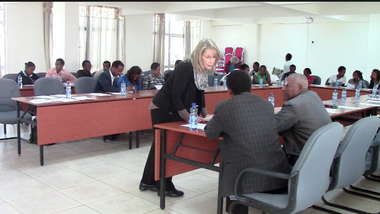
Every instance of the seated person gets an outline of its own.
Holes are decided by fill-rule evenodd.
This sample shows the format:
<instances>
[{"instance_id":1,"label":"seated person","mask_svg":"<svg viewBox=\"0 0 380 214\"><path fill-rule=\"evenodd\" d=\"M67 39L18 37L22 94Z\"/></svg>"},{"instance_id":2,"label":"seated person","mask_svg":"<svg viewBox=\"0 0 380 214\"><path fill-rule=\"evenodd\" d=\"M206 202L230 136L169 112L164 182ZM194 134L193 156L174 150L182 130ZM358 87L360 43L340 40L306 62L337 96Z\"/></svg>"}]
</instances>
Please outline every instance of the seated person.
<instances>
[{"instance_id":1,"label":"seated person","mask_svg":"<svg viewBox=\"0 0 380 214\"><path fill-rule=\"evenodd\" d=\"M276 128L276 121L274 117L274 109L271 103L256 94L251 94L251 82L249 76L242 70L231 72L227 77L227 88L231 98L218 103L215 108L215 114L205 127L204 131L208 139L212 140L221 137L224 139L219 145L220 151L220 161L223 165L223 171L221 175L221 196L226 197L226 212L233 200L229 197L234 194L235 182L241 170L252 167L283 173L290 173L291 167L287 162L285 154L282 150ZM281 193L287 191L287 180L252 173L247 175L243 180L244 193L263 192ZM232 213L248 213L248 207L243 205L237 205Z\"/></svg>"},{"instance_id":2,"label":"seated person","mask_svg":"<svg viewBox=\"0 0 380 214\"><path fill-rule=\"evenodd\" d=\"M335 82L338 81L338 86L344 86L346 83L346 77L344 76L346 72L346 68L344 66L340 66L338 69L338 74L334 75L333 75L327 79L325 85L330 86L335 86Z\"/></svg>"},{"instance_id":3,"label":"seated person","mask_svg":"<svg viewBox=\"0 0 380 214\"><path fill-rule=\"evenodd\" d=\"M231 57L230 61L225 64L225 66L224 70L227 75L230 72L234 71L235 69L239 70L241 69L240 67L241 63L238 57L234 56L232 57Z\"/></svg>"},{"instance_id":4,"label":"seated person","mask_svg":"<svg viewBox=\"0 0 380 214\"><path fill-rule=\"evenodd\" d=\"M92 77L91 70L92 66L90 61L88 60L84 60L82 63L82 68L83 68L82 70L78 70L77 73L78 78L81 77L85 76Z\"/></svg>"},{"instance_id":5,"label":"seated person","mask_svg":"<svg viewBox=\"0 0 380 214\"><path fill-rule=\"evenodd\" d=\"M257 61L255 62L254 62L252 66L253 66L253 70L249 72L249 75L253 81L253 75L259 71L259 67L260 65Z\"/></svg>"},{"instance_id":6,"label":"seated person","mask_svg":"<svg viewBox=\"0 0 380 214\"><path fill-rule=\"evenodd\" d=\"M64 84L65 83L68 81L74 84L77 79L72 73L63 68L65 64L64 60L60 58L58 58L55 63L55 68L52 68L48 70L45 76L45 77L49 77L58 78L60 74L61 78L61 80Z\"/></svg>"},{"instance_id":7,"label":"seated person","mask_svg":"<svg viewBox=\"0 0 380 214\"><path fill-rule=\"evenodd\" d=\"M123 81L124 82L126 83L126 91L133 91L142 90L142 88L139 84L138 80L142 73L142 69L138 66L132 66L127 72L127 73L119 78L118 83L117 83L120 88Z\"/></svg>"},{"instance_id":8,"label":"seated person","mask_svg":"<svg viewBox=\"0 0 380 214\"><path fill-rule=\"evenodd\" d=\"M266 84L271 84L271 80L269 72L268 72L266 67L265 65L261 65L259 68L259 72L255 73L253 77L253 83L255 84L259 84L259 79L261 78L263 79L263 83Z\"/></svg>"},{"instance_id":9,"label":"seated person","mask_svg":"<svg viewBox=\"0 0 380 214\"><path fill-rule=\"evenodd\" d=\"M164 72L164 81L166 82L170 75L172 71L175 71L173 70L168 70ZM177 66L178 65L184 61L182 60L176 60L174 70Z\"/></svg>"},{"instance_id":10,"label":"seated person","mask_svg":"<svg viewBox=\"0 0 380 214\"><path fill-rule=\"evenodd\" d=\"M40 77L34 73L34 71L36 67L34 63L30 61L26 63L25 64L25 69L19 72L22 78L22 84L25 85L33 85L35 81ZM15 80L17 83L18 81L18 75Z\"/></svg>"},{"instance_id":11,"label":"seated person","mask_svg":"<svg viewBox=\"0 0 380 214\"><path fill-rule=\"evenodd\" d=\"M101 73L97 80L95 87L94 92L98 93L107 92L120 92L120 88L118 86L117 81L117 77L122 74L122 73L124 69L124 64L119 60L117 60L112 63L112 67L111 68L108 72L106 71Z\"/></svg>"},{"instance_id":12,"label":"seated person","mask_svg":"<svg viewBox=\"0 0 380 214\"><path fill-rule=\"evenodd\" d=\"M368 88L373 89L371 88L376 87L379 91L380 83L380 71L377 69L373 69L371 73L370 80L371 78Z\"/></svg>"},{"instance_id":13,"label":"seated person","mask_svg":"<svg viewBox=\"0 0 380 214\"><path fill-rule=\"evenodd\" d=\"M111 65L112 64L108 61L104 61L103 64L103 69L100 70L95 72L94 78L97 78L102 72L107 71L110 69Z\"/></svg>"},{"instance_id":14,"label":"seated person","mask_svg":"<svg viewBox=\"0 0 380 214\"><path fill-rule=\"evenodd\" d=\"M368 88L368 87L367 83L363 80L362 72L358 70L355 70L353 73L353 78L349 80L347 86L349 86L349 83L352 87L353 85L355 89L357 88L359 81L362 81L362 88Z\"/></svg>"},{"instance_id":15,"label":"seated person","mask_svg":"<svg viewBox=\"0 0 380 214\"><path fill-rule=\"evenodd\" d=\"M142 89L145 90L147 90L156 89L155 85L163 85L165 81L163 75L160 74L160 64L157 62L155 62L151 64L151 68L152 74L150 74L146 76L144 76Z\"/></svg>"},{"instance_id":16,"label":"seated person","mask_svg":"<svg viewBox=\"0 0 380 214\"><path fill-rule=\"evenodd\" d=\"M287 78L287 83L282 87L284 99L286 101L279 112L275 116L278 133L284 138L283 148L286 153L299 153L308 139L314 131L332 121L321 99L316 92L308 90L308 81L304 74L294 73Z\"/></svg>"},{"instance_id":17,"label":"seated person","mask_svg":"<svg viewBox=\"0 0 380 214\"><path fill-rule=\"evenodd\" d=\"M313 76L310 76L312 73L310 68L305 68L303 72L303 73L306 77L308 80L308 85L313 84L315 79Z\"/></svg>"},{"instance_id":18,"label":"seated person","mask_svg":"<svg viewBox=\"0 0 380 214\"><path fill-rule=\"evenodd\" d=\"M296 69L296 66L293 64L292 63L289 67L289 72L283 74L281 80L281 81L285 80L288 76L294 73L295 73Z\"/></svg>"},{"instance_id":19,"label":"seated person","mask_svg":"<svg viewBox=\"0 0 380 214\"><path fill-rule=\"evenodd\" d=\"M242 71L243 69L248 75L250 71L250 69L248 65L244 63L244 65L243 63L240 67Z\"/></svg>"}]
</instances>

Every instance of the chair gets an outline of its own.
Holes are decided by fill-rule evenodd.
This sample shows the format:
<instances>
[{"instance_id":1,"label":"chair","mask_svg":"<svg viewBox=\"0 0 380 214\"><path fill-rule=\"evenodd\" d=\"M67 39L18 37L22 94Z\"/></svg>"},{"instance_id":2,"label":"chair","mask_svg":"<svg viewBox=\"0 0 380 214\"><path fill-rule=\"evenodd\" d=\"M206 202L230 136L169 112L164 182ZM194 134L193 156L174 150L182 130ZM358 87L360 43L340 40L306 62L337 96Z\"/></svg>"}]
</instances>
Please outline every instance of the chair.
<instances>
[{"instance_id":1,"label":"chair","mask_svg":"<svg viewBox=\"0 0 380 214\"><path fill-rule=\"evenodd\" d=\"M78 77L78 76L77 72L71 72L71 74L75 76L77 79Z\"/></svg>"},{"instance_id":2,"label":"chair","mask_svg":"<svg viewBox=\"0 0 380 214\"><path fill-rule=\"evenodd\" d=\"M238 200L232 203L229 209L229 213L231 214L234 206L238 204L243 204L263 211L263 213L268 212L272 214L288 214L297 212L308 208L312 205L316 203L325 192L329 186L329 175L331 164L340 141L343 131L343 126L337 122L332 122L316 130L307 141L301 152L299 157L290 174L279 173L255 168L249 168L240 172L235 184L235 196ZM288 180L288 193L282 194L256 193L242 194L242 186L241 182L243 175L249 172L262 174Z\"/></svg>"},{"instance_id":3,"label":"chair","mask_svg":"<svg viewBox=\"0 0 380 214\"><path fill-rule=\"evenodd\" d=\"M218 76L216 76L212 74L208 74L208 86L214 86L214 79Z\"/></svg>"},{"instance_id":4,"label":"chair","mask_svg":"<svg viewBox=\"0 0 380 214\"><path fill-rule=\"evenodd\" d=\"M14 125L17 124L18 120L17 113L17 105L16 101L15 101L10 98L17 97L21 97L18 85L15 81L15 80L5 78L1 78L0 81L0 123L3 124L4 128L4 135L8 134L7 133L6 126L8 124ZM20 111L20 115L25 119L27 120L31 120L32 116L32 115L23 111ZM15 139L18 137L4 137L6 138L1 138L0 140ZM26 141L28 140L23 140Z\"/></svg>"},{"instance_id":5,"label":"chair","mask_svg":"<svg viewBox=\"0 0 380 214\"><path fill-rule=\"evenodd\" d=\"M44 78L45 77L47 72L39 72L35 74L37 75L41 78Z\"/></svg>"},{"instance_id":6,"label":"chair","mask_svg":"<svg viewBox=\"0 0 380 214\"><path fill-rule=\"evenodd\" d=\"M226 54L224 58L224 65L225 65L230 62L230 60L233 56L233 55L229 53L230 54Z\"/></svg>"},{"instance_id":7,"label":"chair","mask_svg":"<svg viewBox=\"0 0 380 214\"><path fill-rule=\"evenodd\" d=\"M363 79L363 80L366 84L368 87L370 83L366 80Z\"/></svg>"},{"instance_id":8,"label":"chair","mask_svg":"<svg viewBox=\"0 0 380 214\"><path fill-rule=\"evenodd\" d=\"M226 46L224 55L229 54L233 54L233 48L231 47L227 47Z\"/></svg>"},{"instance_id":9,"label":"chair","mask_svg":"<svg viewBox=\"0 0 380 214\"><path fill-rule=\"evenodd\" d=\"M94 91L95 86L97 81L97 79L92 77L85 76L83 77L79 78L75 81L74 85L75 89L75 93L79 94L82 93L93 93Z\"/></svg>"},{"instance_id":10,"label":"chair","mask_svg":"<svg viewBox=\"0 0 380 214\"><path fill-rule=\"evenodd\" d=\"M329 82L330 78L328 78L325 83L325 85L330 85Z\"/></svg>"},{"instance_id":11,"label":"chair","mask_svg":"<svg viewBox=\"0 0 380 214\"><path fill-rule=\"evenodd\" d=\"M18 74L10 73L12 74L6 74L1 78L11 79L15 81L16 81Z\"/></svg>"},{"instance_id":12,"label":"chair","mask_svg":"<svg viewBox=\"0 0 380 214\"><path fill-rule=\"evenodd\" d=\"M342 189L346 192L348 186L359 180L359 179L364 173L366 169L366 165L365 163L367 151L372 143L380 124L380 119L376 116L369 116L356 121L349 129L337 150L331 168L331 181L327 191L338 189ZM322 196L322 200L326 205L356 213L364 213L363 211L352 208L329 202ZM331 211L317 206L313 206L313 208L324 211Z\"/></svg>"},{"instance_id":13,"label":"chair","mask_svg":"<svg viewBox=\"0 0 380 214\"><path fill-rule=\"evenodd\" d=\"M34 86L34 94L35 96L46 95L65 94L65 90L64 86L62 82L55 78L49 77L45 78L40 78L35 81Z\"/></svg>"},{"instance_id":14,"label":"chair","mask_svg":"<svg viewBox=\"0 0 380 214\"><path fill-rule=\"evenodd\" d=\"M244 60L244 49L241 47L237 47L235 50L235 51L234 55L239 58L240 62L242 62L243 64Z\"/></svg>"},{"instance_id":15,"label":"chair","mask_svg":"<svg viewBox=\"0 0 380 214\"><path fill-rule=\"evenodd\" d=\"M313 84L317 85L321 85L321 78L319 76L315 75L309 75L313 77L314 77L314 83Z\"/></svg>"}]
</instances>

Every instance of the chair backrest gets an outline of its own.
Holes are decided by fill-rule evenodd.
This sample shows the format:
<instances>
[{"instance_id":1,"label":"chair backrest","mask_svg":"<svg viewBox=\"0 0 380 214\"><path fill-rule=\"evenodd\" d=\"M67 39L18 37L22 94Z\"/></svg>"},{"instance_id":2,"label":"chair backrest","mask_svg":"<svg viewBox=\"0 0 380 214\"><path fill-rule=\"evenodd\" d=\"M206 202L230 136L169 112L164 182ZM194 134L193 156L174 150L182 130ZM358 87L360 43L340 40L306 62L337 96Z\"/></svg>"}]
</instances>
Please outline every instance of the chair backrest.
<instances>
[{"instance_id":1,"label":"chair backrest","mask_svg":"<svg viewBox=\"0 0 380 214\"><path fill-rule=\"evenodd\" d=\"M224 60L224 65L226 65L229 61L230 63L230 59L234 56L233 55L229 53L225 55Z\"/></svg>"},{"instance_id":2,"label":"chair backrest","mask_svg":"<svg viewBox=\"0 0 380 214\"><path fill-rule=\"evenodd\" d=\"M18 74L10 73L12 74L6 74L1 78L11 79L15 81L17 78Z\"/></svg>"},{"instance_id":3,"label":"chair backrest","mask_svg":"<svg viewBox=\"0 0 380 214\"><path fill-rule=\"evenodd\" d=\"M358 180L364 173L366 169L366 165L365 161L367 152L369 148L372 143L380 124L380 119L376 116L368 116L357 121L352 125L346 134L339 147L335 156L334 162L332 168L332 178L329 190L343 188L348 186L352 184Z\"/></svg>"},{"instance_id":4,"label":"chair backrest","mask_svg":"<svg viewBox=\"0 0 380 214\"><path fill-rule=\"evenodd\" d=\"M45 77L47 72L39 72L35 74L38 76L40 77L38 78L44 78Z\"/></svg>"},{"instance_id":5,"label":"chair backrest","mask_svg":"<svg viewBox=\"0 0 380 214\"><path fill-rule=\"evenodd\" d=\"M78 77L78 76L77 72L71 72L71 74L75 76L77 79Z\"/></svg>"},{"instance_id":6,"label":"chair backrest","mask_svg":"<svg viewBox=\"0 0 380 214\"><path fill-rule=\"evenodd\" d=\"M34 94L35 96L44 95L50 95L61 94L65 94L65 90L64 86L62 82L55 78L49 77L45 78L40 78L35 81L34 86Z\"/></svg>"},{"instance_id":7,"label":"chair backrest","mask_svg":"<svg viewBox=\"0 0 380 214\"><path fill-rule=\"evenodd\" d=\"M229 54L233 54L233 48L231 47L227 47L226 46L224 55Z\"/></svg>"},{"instance_id":8,"label":"chair backrest","mask_svg":"<svg viewBox=\"0 0 380 214\"><path fill-rule=\"evenodd\" d=\"M331 78L327 78L325 82L325 85L331 85L329 83L329 79Z\"/></svg>"},{"instance_id":9,"label":"chair backrest","mask_svg":"<svg viewBox=\"0 0 380 214\"><path fill-rule=\"evenodd\" d=\"M366 170L364 174L366 176L374 173L380 171L380 128L379 128L369 149L366 155Z\"/></svg>"},{"instance_id":10,"label":"chair backrest","mask_svg":"<svg viewBox=\"0 0 380 214\"><path fill-rule=\"evenodd\" d=\"M309 75L313 77L314 77L314 83L312 84L320 85L321 83L321 78L319 76L315 75Z\"/></svg>"},{"instance_id":11,"label":"chair backrest","mask_svg":"<svg viewBox=\"0 0 380 214\"><path fill-rule=\"evenodd\" d=\"M0 112L4 112L17 110L16 103L17 102L11 99L13 97L21 97L20 92L18 86L18 85L15 80L10 79L6 78L0 78Z\"/></svg>"},{"instance_id":12,"label":"chair backrest","mask_svg":"<svg viewBox=\"0 0 380 214\"><path fill-rule=\"evenodd\" d=\"M363 80L366 84L368 87L370 83L366 80L363 79Z\"/></svg>"},{"instance_id":13,"label":"chair backrest","mask_svg":"<svg viewBox=\"0 0 380 214\"><path fill-rule=\"evenodd\" d=\"M75 93L77 94L84 93L93 93L94 91L97 80L97 79L93 77L84 76L82 77L77 79L74 84L75 89Z\"/></svg>"},{"instance_id":14,"label":"chair backrest","mask_svg":"<svg viewBox=\"0 0 380 214\"><path fill-rule=\"evenodd\" d=\"M216 76L212 74L208 74L208 86L214 86L214 80L216 77Z\"/></svg>"},{"instance_id":15,"label":"chair backrest","mask_svg":"<svg viewBox=\"0 0 380 214\"><path fill-rule=\"evenodd\" d=\"M305 144L300 154L300 155L293 168L291 174L298 173L298 181L295 188L292 188L289 182L289 201L295 198L293 210L294 209L293 213L306 209L320 200L320 199L329 187L330 179L329 174L331 165L342 135L343 133L343 125L337 122L331 122L317 129L309 138Z\"/></svg>"},{"instance_id":16,"label":"chair backrest","mask_svg":"<svg viewBox=\"0 0 380 214\"><path fill-rule=\"evenodd\" d=\"M234 55L239 58L240 61L243 61L244 49L241 47L237 47L235 50L235 54Z\"/></svg>"}]
</instances>

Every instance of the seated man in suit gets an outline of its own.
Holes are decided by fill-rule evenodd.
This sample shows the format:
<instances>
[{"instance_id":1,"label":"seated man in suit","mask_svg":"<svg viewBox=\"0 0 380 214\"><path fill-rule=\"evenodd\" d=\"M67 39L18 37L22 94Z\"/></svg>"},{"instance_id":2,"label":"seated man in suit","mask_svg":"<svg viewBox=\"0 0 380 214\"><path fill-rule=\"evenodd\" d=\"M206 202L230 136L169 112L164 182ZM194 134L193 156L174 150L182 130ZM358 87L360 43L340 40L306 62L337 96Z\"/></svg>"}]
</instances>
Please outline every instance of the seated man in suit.
<instances>
[{"instance_id":1,"label":"seated man in suit","mask_svg":"<svg viewBox=\"0 0 380 214\"><path fill-rule=\"evenodd\" d=\"M111 67L111 63L110 62L106 60L106 61L103 62L103 69L100 70L95 72L94 78L98 78L101 73L105 71L109 71L110 67Z\"/></svg>"},{"instance_id":2,"label":"seated man in suit","mask_svg":"<svg viewBox=\"0 0 380 214\"><path fill-rule=\"evenodd\" d=\"M338 74L335 75L335 74L328 78L325 84L325 85L330 86L335 86L335 83L338 82L338 86L344 86L346 83L346 76L345 78L346 68L344 66L340 66L339 68L338 66Z\"/></svg>"},{"instance_id":3,"label":"seated man in suit","mask_svg":"<svg viewBox=\"0 0 380 214\"><path fill-rule=\"evenodd\" d=\"M223 169L222 174L221 193L223 197L227 197L226 211L232 202L230 196L234 194L234 187L238 174L244 169L252 167L284 173L290 173L291 167L288 163L284 152L281 148L276 128L276 121L274 117L274 109L271 103L255 94L251 94L251 82L247 73L238 69L238 71L230 72L227 78L227 86L231 99L222 101L215 106L215 114L207 124L204 130L207 137L212 140L222 136L224 141L220 143L220 162ZM243 180L244 193L261 192L281 193L287 191L287 181L282 179L252 173L247 175ZM243 205L236 205L233 214L248 213L248 207Z\"/></svg>"},{"instance_id":4,"label":"seated man in suit","mask_svg":"<svg viewBox=\"0 0 380 214\"><path fill-rule=\"evenodd\" d=\"M120 92L120 88L118 87L117 80L116 76L117 77L122 74L122 73L124 69L124 64L119 60L117 60L113 62L110 70L102 72L100 75L97 79L97 83L96 83L94 91L98 93L101 92Z\"/></svg>"},{"instance_id":5,"label":"seated man in suit","mask_svg":"<svg viewBox=\"0 0 380 214\"><path fill-rule=\"evenodd\" d=\"M299 153L308 139L315 130L333 121L326 110L322 101L316 92L308 90L308 81L305 75L298 73L293 73L287 79L287 83L282 86L284 100L286 100L281 109L275 116L278 133L283 136L284 140L283 148L286 153Z\"/></svg>"},{"instance_id":6,"label":"seated man in suit","mask_svg":"<svg viewBox=\"0 0 380 214\"><path fill-rule=\"evenodd\" d=\"M282 76L281 81L285 80L288 76L294 73L295 73L296 69L296 66L293 64L292 63L289 67L289 72L286 73Z\"/></svg>"},{"instance_id":7,"label":"seated man in suit","mask_svg":"<svg viewBox=\"0 0 380 214\"><path fill-rule=\"evenodd\" d=\"M155 62L151 64L151 68L152 74L150 74L146 76L144 76L143 81L142 89L145 90L156 89L155 85L159 85L157 84L163 85L165 81L163 75L160 74L160 64L157 62Z\"/></svg>"},{"instance_id":8,"label":"seated man in suit","mask_svg":"<svg viewBox=\"0 0 380 214\"><path fill-rule=\"evenodd\" d=\"M92 66L90 61L88 60L84 60L82 63L82 67L83 69L77 71L77 74L78 78L81 77L85 76L92 77L91 70Z\"/></svg>"},{"instance_id":9,"label":"seated man in suit","mask_svg":"<svg viewBox=\"0 0 380 214\"><path fill-rule=\"evenodd\" d=\"M72 73L63 68L65 64L65 62L63 59L59 58L58 58L55 63L55 68L52 68L48 70L45 76L45 77L49 77L58 78L60 77L62 82L65 83L68 81L69 81L73 84L77 79Z\"/></svg>"}]
</instances>

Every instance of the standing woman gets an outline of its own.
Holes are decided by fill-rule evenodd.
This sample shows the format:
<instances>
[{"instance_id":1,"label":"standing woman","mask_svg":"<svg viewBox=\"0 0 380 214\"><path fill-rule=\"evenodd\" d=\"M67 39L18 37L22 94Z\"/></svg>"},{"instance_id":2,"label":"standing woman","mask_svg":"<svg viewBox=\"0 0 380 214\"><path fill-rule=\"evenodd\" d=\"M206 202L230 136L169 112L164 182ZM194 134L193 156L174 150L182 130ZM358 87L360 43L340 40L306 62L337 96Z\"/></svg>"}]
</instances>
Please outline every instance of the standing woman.
<instances>
[{"instance_id":1,"label":"standing woman","mask_svg":"<svg viewBox=\"0 0 380 214\"><path fill-rule=\"evenodd\" d=\"M375 86L378 90L380 86L380 71L377 69L373 69L370 77L371 78L370 83L368 87L368 88L372 89Z\"/></svg>"},{"instance_id":2,"label":"standing woman","mask_svg":"<svg viewBox=\"0 0 380 214\"><path fill-rule=\"evenodd\" d=\"M25 64L25 69L19 72L20 75L21 73L22 79L22 84L25 85L33 85L35 81L40 77L34 73L34 71L36 67L34 63L30 61L26 63ZM15 81L18 82L18 78L17 76Z\"/></svg>"},{"instance_id":3,"label":"standing woman","mask_svg":"<svg viewBox=\"0 0 380 214\"><path fill-rule=\"evenodd\" d=\"M203 116L198 116L198 121L203 123L203 117L206 117L208 113L205 104L204 90L207 86L208 80L208 74L214 73L217 61L220 57L220 53L218 48L212 39L202 39L195 48L191 54L190 58L185 60L176 67L160 90L156 94L149 107L151 111L152 125L176 121L189 121L189 115L191 104L195 102L198 106L198 112ZM140 190L147 190L158 191L160 182L156 182L154 178L155 158L155 149L154 140L150 150L139 187ZM172 181L172 177L168 177L166 181L165 195L171 197L178 197L183 196L183 192L176 189Z\"/></svg>"}]
</instances>

